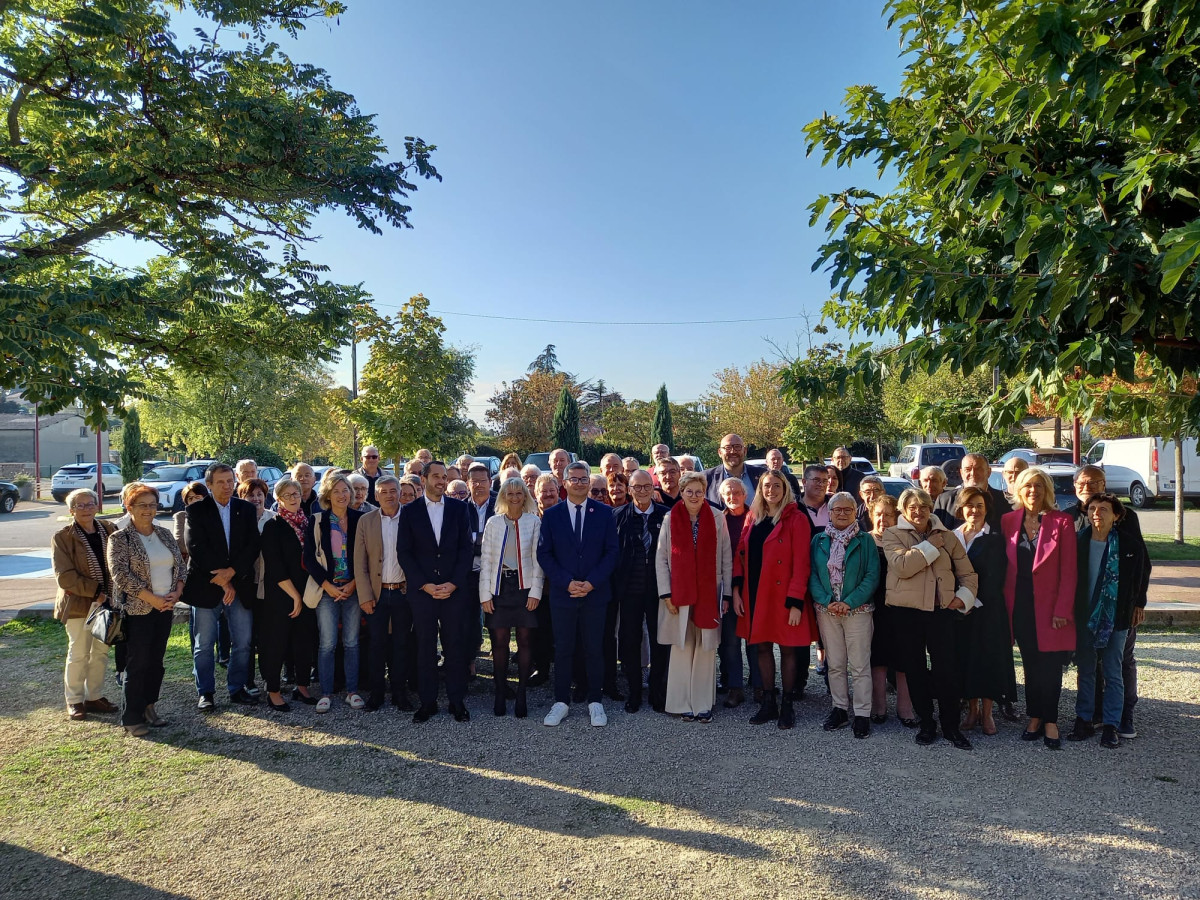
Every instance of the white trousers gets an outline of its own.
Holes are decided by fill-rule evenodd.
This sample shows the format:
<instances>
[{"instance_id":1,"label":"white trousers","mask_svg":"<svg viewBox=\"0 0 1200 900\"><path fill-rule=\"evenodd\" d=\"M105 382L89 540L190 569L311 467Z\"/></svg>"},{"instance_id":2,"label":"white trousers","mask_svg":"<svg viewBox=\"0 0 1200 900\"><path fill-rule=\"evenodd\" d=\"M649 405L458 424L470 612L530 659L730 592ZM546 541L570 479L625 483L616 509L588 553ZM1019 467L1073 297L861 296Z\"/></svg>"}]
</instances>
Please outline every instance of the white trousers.
<instances>
[{"instance_id":1,"label":"white trousers","mask_svg":"<svg viewBox=\"0 0 1200 900\"><path fill-rule=\"evenodd\" d=\"M689 619L686 629L684 645L671 645L666 692L665 711L674 714L698 714L712 711L715 700L716 668L716 650L703 650L701 631ZM680 611L681 615L685 613L685 608Z\"/></svg>"},{"instance_id":2,"label":"white trousers","mask_svg":"<svg viewBox=\"0 0 1200 900\"><path fill-rule=\"evenodd\" d=\"M94 638L86 626L86 617L67 619L65 626L68 638L67 654L64 677L65 699L67 704L77 704L98 699L104 695L103 682L108 659L108 645Z\"/></svg>"},{"instance_id":3,"label":"white trousers","mask_svg":"<svg viewBox=\"0 0 1200 900\"><path fill-rule=\"evenodd\" d=\"M873 615L868 611L842 617L830 614L825 607L816 604L818 625L825 651L829 688L833 706L850 712L850 687L853 683L854 716L870 717L872 704L871 649L873 634Z\"/></svg>"}]
</instances>

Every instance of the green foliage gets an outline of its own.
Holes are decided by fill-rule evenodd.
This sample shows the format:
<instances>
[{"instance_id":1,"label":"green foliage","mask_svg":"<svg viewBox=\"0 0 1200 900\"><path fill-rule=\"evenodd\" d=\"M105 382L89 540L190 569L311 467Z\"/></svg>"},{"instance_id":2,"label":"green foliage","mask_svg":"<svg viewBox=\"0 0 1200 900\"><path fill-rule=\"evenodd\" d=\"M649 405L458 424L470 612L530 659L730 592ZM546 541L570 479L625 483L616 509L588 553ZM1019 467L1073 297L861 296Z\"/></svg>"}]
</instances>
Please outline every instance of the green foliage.
<instances>
[{"instance_id":1,"label":"green foliage","mask_svg":"<svg viewBox=\"0 0 1200 900\"><path fill-rule=\"evenodd\" d=\"M359 397L349 404L353 420L358 423L364 440L379 447L382 458L410 456L421 448L445 448L447 430L464 403L474 370L474 353L446 345L443 340L444 327L440 319L428 313L429 301L420 293L408 300L396 316L373 320L360 330L359 338L371 341L370 357L362 372Z\"/></svg>"},{"instance_id":2,"label":"green foliage","mask_svg":"<svg viewBox=\"0 0 1200 900\"><path fill-rule=\"evenodd\" d=\"M1117 375L1131 381L1139 351L1179 379L1197 370L1200 302L1200 174L1195 163L1200 146L1200 69L1200 18L1190 0L1079 0L1075 2L988 0L891 0L886 4L907 64L898 96L889 98L870 85L848 89L843 116L827 114L807 126L809 149L841 167L864 162L896 184L892 191L852 188L818 198L811 208L813 225L823 219L828 237L814 267L827 266L836 295L825 314L838 326L866 336L900 335L896 346L853 354L829 381L833 390L860 389L897 372L902 379L945 366L969 374L997 366L1006 382L980 412L987 430L1015 422L1035 397L1058 400L1061 412L1092 413L1100 397L1086 389L1088 379ZM1200 399L1190 399L1186 416L1200 422Z\"/></svg>"},{"instance_id":3,"label":"green foliage","mask_svg":"<svg viewBox=\"0 0 1200 900\"><path fill-rule=\"evenodd\" d=\"M251 441L246 443L228 447L217 456L218 461L233 465L243 459L253 459L260 466L271 466L283 469L290 468L290 463L270 446L259 441Z\"/></svg>"},{"instance_id":4,"label":"green foliage","mask_svg":"<svg viewBox=\"0 0 1200 900\"><path fill-rule=\"evenodd\" d=\"M561 391L565 388L578 398L581 388L569 373L559 372L548 373L535 368L525 376L510 383L504 382L492 395L486 417L499 431L503 445L514 449L523 456L531 452L545 452L555 448L552 438L553 419Z\"/></svg>"},{"instance_id":5,"label":"green foliage","mask_svg":"<svg viewBox=\"0 0 1200 900\"><path fill-rule=\"evenodd\" d=\"M613 452L621 452L622 456L633 455L644 461L649 460L649 448L659 442L652 439L653 420L658 404L642 400L615 403L606 408L600 419L604 443L612 445ZM669 403L669 407L676 452L694 454L710 464L715 463L717 442L712 433L712 425L704 408L699 402L688 404ZM618 448L637 448L635 453L622 452Z\"/></svg>"},{"instance_id":6,"label":"green foliage","mask_svg":"<svg viewBox=\"0 0 1200 900\"><path fill-rule=\"evenodd\" d=\"M1034 448L1035 444L1028 434L1021 430L1015 429L1000 429L989 434L972 436L964 439L964 443L969 452L982 454L991 462L997 461L1002 455L1010 450L1018 448Z\"/></svg>"},{"instance_id":7,"label":"green foliage","mask_svg":"<svg viewBox=\"0 0 1200 900\"><path fill-rule=\"evenodd\" d=\"M561 448L582 457L583 449L580 434L579 405L571 391L564 385L559 395L552 423L550 443L554 448Z\"/></svg>"},{"instance_id":8,"label":"green foliage","mask_svg":"<svg viewBox=\"0 0 1200 900\"><path fill-rule=\"evenodd\" d=\"M143 474L144 455L139 413L136 406L128 410L123 423L121 438L121 471L123 483L127 484L133 481L139 481Z\"/></svg>"},{"instance_id":9,"label":"green foliage","mask_svg":"<svg viewBox=\"0 0 1200 900\"><path fill-rule=\"evenodd\" d=\"M544 349L527 368L527 373L539 373L545 375L552 375L558 372L559 362L556 353L556 348L554 344L548 344Z\"/></svg>"},{"instance_id":10,"label":"green foliage","mask_svg":"<svg viewBox=\"0 0 1200 900\"><path fill-rule=\"evenodd\" d=\"M361 290L327 280L325 266L304 257L319 213L340 208L364 231L409 227L407 199L419 178L440 178L429 160L433 147L414 137L406 138L404 161L390 161L372 117L359 110L352 96L335 88L326 72L287 57L271 37L300 32L308 20L339 16L345 7L334 0L49 0L0 4L0 111L7 126L0 163L0 388L22 383L27 397L49 414L80 398L92 426L104 423L106 405L121 411L128 398L146 395L163 366L192 374L210 373L223 364L223 355L250 352L285 356L309 364L329 361L348 337ZM132 271L109 262L98 248L111 238L123 238L145 254L145 263ZM169 28L177 7L202 20L192 39L183 42Z\"/></svg>"},{"instance_id":11,"label":"green foliage","mask_svg":"<svg viewBox=\"0 0 1200 900\"><path fill-rule=\"evenodd\" d=\"M656 395L655 406L651 427L650 438L650 445L664 444L674 452L676 451L672 423L672 415L665 382L659 389Z\"/></svg>"},{"instance_id":12,"label":"green foliage","mask_svg":"<svg viewBox=\"0 0 1200 900\"><path fill-rule=\"evenodd\" d=\"M636 458L643 464L649 461L649 457L643 445L633 446L613 443L604 439L599 440L584 440L582 444L583 450L582 457L595 465L608 453L614 453L623 458L631 456Z\"/></svg>"},{"instance_id":13,"label":"green foliage","mask_svg":"<svg viewBox=\"0 0 1200 900\"><path fill-rule=\"evenodd\" d=\"M714 382L703 399L708 409L714 430L724 434L735 433L742 437L747 447L760 448L763 452L780 444L784 428L789 420L797 411L796 405L781 394L780 375L786 367L763 359L750 364L746 368L728 367L716 373Z\"/></svg>"}]
</instances>

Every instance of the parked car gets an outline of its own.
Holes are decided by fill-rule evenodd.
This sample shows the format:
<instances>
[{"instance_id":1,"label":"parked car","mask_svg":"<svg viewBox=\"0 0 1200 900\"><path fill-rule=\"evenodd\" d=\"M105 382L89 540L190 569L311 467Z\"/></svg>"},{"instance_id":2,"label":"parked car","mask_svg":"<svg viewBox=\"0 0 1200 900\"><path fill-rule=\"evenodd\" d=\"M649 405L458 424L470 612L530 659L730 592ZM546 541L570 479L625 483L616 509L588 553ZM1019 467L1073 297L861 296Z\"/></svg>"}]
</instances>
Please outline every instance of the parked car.
<instances>
[{"instance_id":1,"label":"parked car","mask_svg":"<svg viewBox=\"0 0 1200 900\"><path fill-rule=\"evenodd\" d=\"M1100 467L1105 471L1106 487L1112 492L1128 496L1132 505L1137 508L1143 508L1159 498L1172 497L1175 491L1175 441L1160 437L1133 437L1096 441L1084 460ZM1196 438L1186 438L1183 443L1183 491L1185 496L1200 497L1200 458Z\"/></svg>"},{"instance_id":2,"label":"parked car","mask_svg":"<svg viewBox=\"0 0 1200 900\"><path fill-rule=\"evenodd\" d=\"M1005 453L993 464L993 468L1002 469L1005 462L1014 458L1022 459L1031 466L1040 466L1053 463L1073 464L1073 451L1068 448L1015 448Z\"/></svg>"},{"instance_id":3,"label":"parked car","mask_svg":"<svg viewBox=\"0 0 1200 900\"><path fill-rule=\"evenodd\" d=\"M151 471L161 465L165 465L169 464L169 460L147 460L143 462L143 472L146 473Z\"/></svg>"},{"instance_id":4,"label":"parked car","mask_svg":"<svg viewBox=\"0 0 1200 900\"><path fill-rule=\"evenodd\" d=\"M0 513L11 513L19 499L19 488L13 483L0 481Z\"/></svg>"},{"instance_id":5,"label":"parked car","mask_svg":"<svg viewBox=\"0 0 1200 900\"><path fill-rule=\"evenodd\" d=\"M920 469L930 465L940 466L947 461L954 459L961 460L967 451L964 445L953 443L916 443L904 446L900 454L890 466L889 475L893 477L905 478L914 483L918 480Z\"/></svg>"},{"instance_id":6,"label":"parked car","mask_svg":"<svg viewBox=\"0 0 1200 900\"><path fill-rule=\"evenodd\" d=\"M501 458L493 456L484 456L480 457L474 457L474 462L488 465L489 477L496 477L499 473Z\"/></svg>"},{"instance_id":7,"label":"parked car","mask_svg":"<svg viewBox=\"0 0 1200 900\"><path fill-rule=\"evenodd\" d=\"M906 478L880 474L878 475L883 483L884 489L887 494L898 499L900 495L904 490L913 486L913 483Z\"/></svg>"},{"instance_id":8,"label":"parked car","mask_svg":"<svg viewBox=\"0 0 1200 900\"><path fill-rule=\"evenodd\" d=\"M853 456L851 459L851 468L863 473L865 475L875 475L879 474L872 462L868 458ZM823 463L827 466L833 465L832 458L826 458Z\"/></svg>"},{"instance_id":9,"label":"parked car","mask_svg":"<svg viewBox=\"0 0 1200 900\"><path fill-rule=\"evenodd\" d=\"M1061 510L1075 503L1077 499L1074 486L1074 477L1078 468L1072 464L1060 463L1050 463L1039 466L1051 477L1054 487L1056 505ZM989 477L989 486L1007 494L1008 487L1003 475L1002 471L993 470Z\"/></svg>"},{"instance_id":10,"label":"parked car","mask_svg":"<svg viewBox=\"0 0 1200 900\"><path fill-rule=\"evenodd\" d=\"M61 467L51 478L51 495L56 502L64 502L68 494L79 488L89 488L95 491L97 482L96 463L80 463ZM119 494L123 486L123 480L118 466L111 463L102 463L102 478L105 495Z\"/></svg>"},{"instance_id":11,"label":"parked car","mask_svg":"<svg viewBox=\"0 0 1200 900\"><path fill-rule=\"evenodd\" d=\"M525 460L523 465L536 465L542 473L547 473L551 472L549 461L550 454L546 452L531 453ZM568 452L571 462L576 461L576 454Z\"/></svg>"},{"instance_id":12,"label":"parked car","mask_svg":"<svg viewBox=\"0 0 1200 900\"><path fill-rule=\"evenodd\" d=\"M189 463L178 465L169 464L160 466L144 475L143 481L159 490L159 510L176 512L184 508L182 497L183 488L194 481L203 481L206 469L205 465Z\"/></svg>"}]
</instances>

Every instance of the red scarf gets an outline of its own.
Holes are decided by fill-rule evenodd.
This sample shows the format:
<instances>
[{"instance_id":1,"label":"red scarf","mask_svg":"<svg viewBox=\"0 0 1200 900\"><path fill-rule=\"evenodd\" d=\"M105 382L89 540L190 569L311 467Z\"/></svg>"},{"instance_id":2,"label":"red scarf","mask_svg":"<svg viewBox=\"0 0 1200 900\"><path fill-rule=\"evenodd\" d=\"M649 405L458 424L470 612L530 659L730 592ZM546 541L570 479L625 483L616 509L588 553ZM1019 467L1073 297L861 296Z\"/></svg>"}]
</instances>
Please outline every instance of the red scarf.
<instances>
[{"instance_id":1,"label":"red scarf","mask_svg":"<svg viewBox=\"0 0 1200 900\"><path fill-rule=\"evenodd\" d=\"M302 507L293 513L280 506L277 511L279 516L291 526L302 547L305 541L305 534L308 523L308 519Z\"/></svg>"},{"instance_id":2,"label":"red scarf","mask_svg":"<svg viewBox=\"0 0 1200 900\"><path fill-rule=\"evenodd\" d=\"M719 627L719 603L716 573L717 538L713 514L706 508L701 508L698 517L698 537L694 544L692 538L692 521L684 503L680 500L670 511L671 555L671 601L677 607L693 606L693 622L698 628L709 629Z\"/></svg>"}]
</instances>

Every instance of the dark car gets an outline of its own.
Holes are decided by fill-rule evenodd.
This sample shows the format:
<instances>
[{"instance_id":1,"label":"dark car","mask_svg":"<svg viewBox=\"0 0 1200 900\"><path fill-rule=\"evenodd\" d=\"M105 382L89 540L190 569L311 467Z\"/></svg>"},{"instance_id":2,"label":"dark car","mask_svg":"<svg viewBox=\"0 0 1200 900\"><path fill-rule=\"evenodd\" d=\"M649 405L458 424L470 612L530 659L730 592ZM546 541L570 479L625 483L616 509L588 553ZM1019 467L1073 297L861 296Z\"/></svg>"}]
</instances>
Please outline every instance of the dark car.
<instances>
[{"instance_id":1,"label":"dark car","mask_svg":"<svg viewBox=\"0 0 1200 900\"><path fill-rule=\"evenodd\" d=\"M19 491L17 486L13 483L0 481L0 513L11 513L19 499Z\"/></svg>"}]
</instances>

